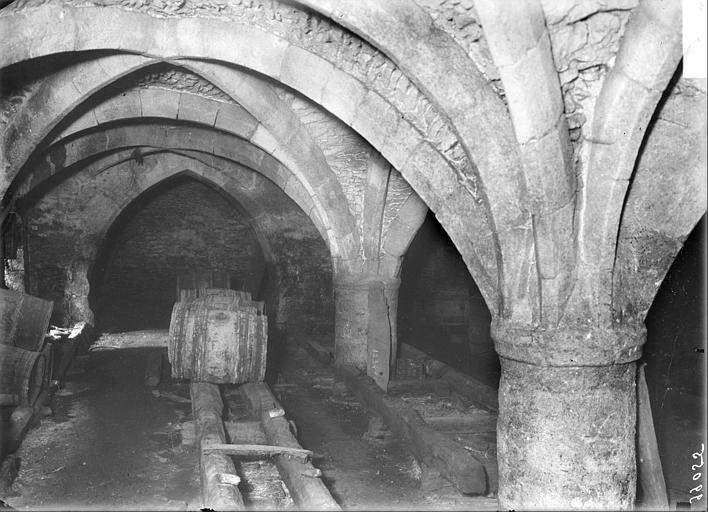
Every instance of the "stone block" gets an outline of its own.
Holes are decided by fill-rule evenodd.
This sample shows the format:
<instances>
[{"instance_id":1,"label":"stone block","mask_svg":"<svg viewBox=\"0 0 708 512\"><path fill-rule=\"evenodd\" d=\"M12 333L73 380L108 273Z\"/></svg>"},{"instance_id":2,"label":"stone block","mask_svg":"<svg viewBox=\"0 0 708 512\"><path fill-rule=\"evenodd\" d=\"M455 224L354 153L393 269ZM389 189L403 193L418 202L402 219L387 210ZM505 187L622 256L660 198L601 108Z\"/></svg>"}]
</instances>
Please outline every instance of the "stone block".
<instances>
[{"instance_id":1,"label":"stone block","mask_svg":"<svg viewBox=\"0 0 708 512\"><path fill-rule=\"evenodd\" d=\"M677 66L682 54L681 23L679 16L677 26L672 27L665 24L666 20L659 20L652 18L645 8L641 7L635 10L634 15L628 24L615 63L615 70L619 70L635 81L647 88L659 91L663 90ZM677 6L679 13L681 9L680 2L668 2L664 4Z\"/></svg>"},{"instance_id":2,"label":"stone block","mask_svg":"<svg viewBox=\"0 0 708 512\"><path fill-rule=\"evenodd\" d=\"M182 92L180 95L178 114L178 119L204 124L211 127L215 124L217 113L219 109L219 104L215 102L197 95Z\"/></svg>"},{"instance_id":3,"label":"stone block","mask_svg":"<svg viewBox=\"0 0 708 512\"><path fill-rule=\"evenodd\" d=\"M294 46L290 46L286 50L279 76L281 82L288 85L318 104L321 100L322 96L323 85L328 82L333 70L332 64L310 52L301 48Z\"/></svg>"},{"instance_id":4,"label":"stone block","mask_svg":"<svg viewBox=\"0 0 708 512\"><path fill-rule=\"evenodd\" d=\"M235 134L243 138L250 139L260 125L257 120L247 111L239 105L220 104L214 125L215 127Z\"/></svg>"},{"instance_id":5,"label":"stone block","mask_svg":"<svg viewBox=\"0 0 708 512\"><path fill-rule=\"evenodd\" d=\"M411 229L417 231L427 215L428 209L427 205L423 201L416 193L412 193L402 204L397 213L397 218Z\"/></svg>"},{"instance_id":6,"label":"stone block","mask_svg":"<svg viewBox=\"0 0 708 512\"><path fill-rule=\"evenodd\" d=\"M72 134L80 132L80 131L92 128L98 125L98 122L95 117L93 110L86 111L77 118L56 138L54 142L64 138Z\"/></svg>"},{"instance_id":7,"label":"stone block","mask_svg":"<svg viewBox=\"0 0 708 512\"><path fill-rule=\"evenodd\" d=\"M153 87L139 89L141 101L142 113L143 117L155 117L171 119L177 119L180 99L180 93L170 90Z\"/></svg>"},{"instance_id":8,"label":"stone block","mask_svg":"<svg viewBox=\"0 0 708 512\"><path fill-rule=\"evenodd\" d=\"M533 140L521 147L521 153L525 172L530 206L535 212L552 210L568 202L575 192L575 178L571 163L571 149L566 136L568 131L562 133L560 127L553 130L541 138Z\"/></svg>"},{"instance_id":9,"label":"stone block","mask_svg":"<svg viewBox=\"0 0 708 512\"><path fill-rule=\"evenodd\" d=\"M100 104L94 108L94 113L99 124L107 123L111 121L129 118L138 118L142 117L142 113L140 97L137 91L131 90L120 94Z\"/></svg>"},{"instance_id":10,"label":"stone block","mask_svg":"<svg viewBox=\"0 0 708 512\"><path fill-rule=\"evenodd\" d=\"M427 184L430 196L430 200L426 197L425 201L429 204L431 199L438 204L444 204L452 194L459 186L452 169L436 149L429 144L419 144L401 172L404 177L411 172L423 178Z\"/></svg>"},{"instance_id":11,"label":"stone block","mask_svg":"<svg viewBox=\"0 0 708 512\"><path fill-rule=\"evenodd\" d=\"M354 118L351 126L376 149L381 148L392 133L395 133L397 125L401 118L401 114L383 98L373 91L369 91L357 107L357 111Z\"/></svg>"},{"instance_id":12,"label":"stone block","mask_svg":"<svg viewBox=\"0 0 708 512\"><path fill-rule=\"evenodd\" d=\"M544 15L540 2L500 2L493 0L475 0L475 8L482 24L485 28L485 37L497 67L506 66L514 64L524 57L527 51L531 49L542 36L546 29Z\"/></svg>"},{"instance_id":13,"label":"stone block","mask_svg":"<svg viewBox=\"0 0 708 512\"><path fill-rule=\"evenodd\" d=\"M268 129L261 124L258 124L253 133L249 139L251 142L259 147L264 151L271 154L275 149L279 147L279 142Z\"/></svg>"},{"instance_id":14,"label":"stone block","mask_svg":"<svg viewBox=\"0 0 708 512\"><path fill-rule=\"evenodd\" d=\"M235 160L245 166L255 170L260 168L261 163L265 157L265 153L259 148L247 142L232 136L222 135L211 135L213 141L214 153L220 156Z\"/></svg>"},{"instance_id":15,"label":"stone block","mask_svg":"<svg viewBox=\"0 0 708 512\"><path fill-rule=\"evenodd\" d=\"M410 123L403 119L401 119L396 128L389 136L383 146L379 150L380 152L394 168L400 171L414 152L417 146L422 143L423 139L421 135Z\"/></svg>"},{"instance_id":16,"label":"stone block","mask_svg":"<svg viewBox=\"0 0 708 512\"><path fill-rule=\"evenodd\" d=\"M289 44L285 39L264 31L254 26L237 23L226 23L222 21L216 21L208 26L211 31L208 39L202 38L208 46L202 54L214 60L219 60L246 67L273 78L278 79L282 68L282 63Z\"/></svg>"},{"instance_id":17,"label":"stone block","mask_svg":"<svg viewBox=\"0 0 708 512\"><path fill-rule=\"evenodd\" d=\"M546 133L557 123L563 112L564 105L560 93L560 86L550 47L550 41L548 37L543 37L537 44L515 62L507 66L500 66L499 70L503 83L518 142L522 144L539 137Z\"/></svg>"},{"instance_id":18,"label":"stone block","mask_svg":"<svg viewBox=\"0 0 708 512\"><path fill-rule=\"evenodd\" d=\"M332 71L322 90L322 105L330 112L336 116L347 125L351 125L356 114L358 106L365 96L368 90L362 83L348 74L335 68Z\"/></svg>"},{"instance_id":19,"label":"stone block","mask_svg":"<svg viewBox=\"0 0 708 512\"><path fill-rule=\"evenodd\" d=\"M357 27L355 32L378 38L381 45L396 53L404 52L410 45L410 41L418 40L433 29L433 20L423 9L414 4L400 0L391 0L384 2L377 0L344 0L336 3L333 13L335 19L339 19L342 24L347 27ZM405 15L400 14L405 11Z\"/></svg>"},{"instance_id":20,"label":"stone block","mask_svg":"<svg viewBox=\"0 0 708 512\"><path fill-rule=\"evenodd\" d=\"M282 184L286 182L288 178L292 173L288 168L284 166L275 158L269 154L265 153L260 165L255 171L271 180L277 185L282 188Z\"/></svg>"},{"instance_id":21,"label":"stone block","mask_svg":"<svg viewBox=\"0 0 708 512\"><path fill-rule=\"evenodd\" d=\"M415 233L411 231L410 227L405 224L396 217L391 223L386 233L382 244L382 248L384 252L392 256L397 257L403 256L407 250Z\"/></svg>"}]
</instances>

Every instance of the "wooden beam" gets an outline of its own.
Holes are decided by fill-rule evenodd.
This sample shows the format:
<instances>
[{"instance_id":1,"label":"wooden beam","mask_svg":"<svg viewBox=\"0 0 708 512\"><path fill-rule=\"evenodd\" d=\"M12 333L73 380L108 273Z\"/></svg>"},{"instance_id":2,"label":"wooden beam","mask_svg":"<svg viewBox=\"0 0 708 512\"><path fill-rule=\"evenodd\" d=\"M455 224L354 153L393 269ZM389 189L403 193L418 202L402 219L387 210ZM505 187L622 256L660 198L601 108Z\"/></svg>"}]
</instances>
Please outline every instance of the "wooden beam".
<instances>
[{"instance_id":1,"label":"wooden beam","mask_svg":"<svg viewBox=\"0 0 708 512\"><path fill-rule=\"evenodd\" d=\"M228 437L230 443L239 444L268 444L263 428L260 421L261 420L253 421L237 420L239 421L225 421L224 424Z\"/></svg>"},{"instance_id":2,"label":"wooden beam","mask_svg":"<svg viewBox=\"0 0 708 512\"><path fill-rule=\"evenodd\" d=\"M234 464L229 455L215 451L204 450L203 447L210 444L220 444L226 442L226 436L222 419L223 405L218 385L202 382L192 382L190 386L193 414L195 420L196 436L200 450L200 462L202 497L204 507L217 511L222 510L245 510L243 499L237 487L238 478Z\"/></svg>"},{"instance_id":3,"label":"wooden beam","mask_svg":"<svg viewBox=\"0 0 708 512\"><path fill-rule=\"evenodd\" d=\"M206 443L201 446L201 450L212 451L216 451L230 455L248 457L270 457L278 455L283 455L291 457L302 462L306 462L313 457L313 452L307 449L280 446L253 444L214 444Z\"/></svg>"},{"instance_id":4,"label":"wooden beam","mask_svg":"<svg viewBox=\"0 0 708 512\"><path fill-rule=\"evenodd\" d=\"M282 455L276 455L275 461L282 478L298 508L309 510L341 510L320 478L321 472L309 462L301 462ZM280 414L281 406L265 383L245 383L239 388L251 411L255 416L260 417L268 442L273 445L295 448L302 448L290 430L290 424L284 415ZM278 414L270 414L276 410Z\"/></svg>"},{"instance_id":5,"label":"wooden beam","mask_svg":"<svg viewBox=\"0 0 708 512\"><path fill-rule=\"evenodd\" d=\"M436 373L440 380L447 382L451 389L455 391L477 405L494 412L498 412L498 391L492 387L469 376L453 368L446 364L431 357L424 352L408 344L401 343L401 353L415 358L419 358L434 362L436 369Z\"/></svg>"},{"instance_id":6,"label":"wooden beam","mask_svg":"<svg viewBox=\"0 0 708 512\"><path fill-rule=\"evenodd\" d=\"M669 506L665 481L657 443L644 369L647 363L643 363L638 366L637 377L637 405L638 409L637 420L637 428L638 432L637 441L637 457L638 483L642 493L642 506L652 510L668 510Z\"/></svg>"},{"instance_id":7,"label":"wooden beam","mask_svg":"<svg viewBox=\"0 0 708 512\"><path fill-rule=\"evenodd\" d=\"M382 417L391 431L409 441L413 454L417 460L437 470L447 479L454 484L459 491L466 494L485 494L488 490L487 473L482 463L470 454L463 446L427 425L418 413L402 400L387 396L370 377L360 374L355 368L343 366L337 369L337 373L362 404Z\"/></svg>"},{"instance_id":8,"label":"wooden beam","mask_svg":"<svg viewBox=\"0 0 708 512\"><path fill-rule=\"evenodd\" d=\"M334 361L333 349L328 348L311 339L299 339L298 344L311 356L325 366L329 365Z\"/></svg>"}]
</instances>

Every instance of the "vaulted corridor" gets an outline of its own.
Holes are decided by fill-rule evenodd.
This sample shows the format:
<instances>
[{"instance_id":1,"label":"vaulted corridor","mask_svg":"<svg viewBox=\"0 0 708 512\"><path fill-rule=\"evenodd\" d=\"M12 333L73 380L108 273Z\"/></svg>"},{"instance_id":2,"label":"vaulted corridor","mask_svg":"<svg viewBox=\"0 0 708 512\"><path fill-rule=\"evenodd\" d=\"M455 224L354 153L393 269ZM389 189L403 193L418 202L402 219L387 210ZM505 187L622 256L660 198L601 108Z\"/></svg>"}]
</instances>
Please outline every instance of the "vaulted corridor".
<instances>
[{"instance_id":1,"label":"vaulted corridor","mask_svg":"<svg viewBox=\"0 0 708 512\"><path fill-rule=\"evenodd\" d=\"M704 3L673 0L525 0L511 3L493 0L0 0L0 485L2 501L32 506L56 498L59 507L99 505L86 489L136 460L121 483L94 495L115 507L269 508L252 500L249 479L234 472L244 454L271 458L279 477L261 476L283 507L332 509L373 507L625 510L641 507L670 510L697 501L706 473L692 467L705 438L706 250L706 77L695 57L705 45ZM134 426L132 446L105 441L114 469L102 474L99 446L123 420ZM101 343L155 331L148 352L102 352ZM192 414L196 449L161 434ZM43 437L58 447L56 464L37 467ZM70 382L86 378L92 390L72 395ZM79 428L75 442L58 439L67 427ZM191 402L170 404L159 388ZM237 424L245 439L229 439L228 428ZM144 365L167 378L140 376ZM12 461L24 461L15 486ZM81 475L80 457L96 475ZM80 360L85 373L70 374Z\"/></svg>"}]
</instances>

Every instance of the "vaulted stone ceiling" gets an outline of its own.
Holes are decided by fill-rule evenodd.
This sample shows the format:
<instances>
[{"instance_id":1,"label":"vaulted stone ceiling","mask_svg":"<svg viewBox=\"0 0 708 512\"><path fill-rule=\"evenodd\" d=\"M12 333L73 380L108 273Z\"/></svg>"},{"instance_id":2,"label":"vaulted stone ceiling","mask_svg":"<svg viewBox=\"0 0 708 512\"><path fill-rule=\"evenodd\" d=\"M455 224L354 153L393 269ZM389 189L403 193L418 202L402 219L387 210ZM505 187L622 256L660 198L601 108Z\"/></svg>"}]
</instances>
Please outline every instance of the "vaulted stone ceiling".
<instances>
[{"instance_id":1,"label":"vaulted stone ceiling","mask_svg":"<svg viewBox=\"0 0 708 512\"><path fill-rule=\"evenodd\" d=\"M295 218L306 218L325 243L336 295L334 329L338 362L356 365L376 376L372 353L384 349L384 367L392 354L366 337L370 287L380 286L392 314L401 259L430 207L455 244L492 312L492 333L503 365L500 398L500 499L504 506L567 506L576 491L588 506L628 506L634 481L632 379L645 337L643 319L665 274L689 232L706 211L704 81L681 77L681 10L679 1L635 0L590 1L400 0L302 0L295 2L223 0L19 0L0 10L0 31L8 35L0 59L3 80L0 157L0 186L3 214L49 196L59 183L99 177L102 169L121 169L107 189L122 197L111 211L116 215L140 190L174 174L156 163L144 175L129 164L137 152L151 162L179 161L255 209L253 224L266 246L277 234L274 224L260 198L280 194ZM612 429L613 457L557 494L546 492L555 477L604 456L590 440ZM523 437L550 451L548 474L533 473L513 461L543 459ZM559 417L528 406L530 394L542 401L551 388ZM582 390L588 413L574 420L560 419ZM582 387L589 382L610 383L611 397ZM560 447L581 455L562 463ZM96 246L110 223L109 219L95 230ZM273 193L255 195L241 180ZM590 428L585 439L569 434ZM91 224L90 215L70 221ZM395 321L390 322L390 338L395 340ZM547 428L557 437L540 439Z\"/></svg>"}]
</instances>

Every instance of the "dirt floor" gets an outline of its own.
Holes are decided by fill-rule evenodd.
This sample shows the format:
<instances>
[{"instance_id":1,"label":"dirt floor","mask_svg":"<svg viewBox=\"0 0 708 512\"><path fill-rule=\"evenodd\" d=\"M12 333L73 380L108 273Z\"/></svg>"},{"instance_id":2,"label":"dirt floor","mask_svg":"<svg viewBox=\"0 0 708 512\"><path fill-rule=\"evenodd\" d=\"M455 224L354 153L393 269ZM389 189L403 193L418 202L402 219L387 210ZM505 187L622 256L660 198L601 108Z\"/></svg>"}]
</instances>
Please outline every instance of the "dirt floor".
<instances>
[{"instance_id":1,"label":"dirt floor","mask_svg":"<svg viewBox=\"0 0 708 512\"><path fill-rule=\"evenodd\" d=\"M155 389L144 384L147 354L160 348L134 348L146 339L157 340L164 336L164 331L105 335L92 349L84 368L72 369L63 389L52 399L53 415L44 417L28 434L17 454L21 462L19 474L11 490L1 499L16 509L91 510L199 510L201 506L197 455L193 444L183 437L183 426L191 420L188 385L166 379ZM296 426L300 443L317 454L314 464L323 471L323 480L343 509L350 510L496 510L495 497L466 497L459 494L451 485L420 466L410 454L404 441L391 435L377 418L372 417L346 392L333 393L333 377L330 371L299 351L284 359L286 363L275 376L272 386ZM293 504L266 464L246 463L239 466L243 481L241 486L250 507L260 509L292 509ZM277 494L271 502L261 499L258 492ZM263 482L247 477L253 470Z\"/></svg>"},{"instance_id":2,"label":"dirt floor","mask_svg":"<svg viewBox=\"0 0 708 512\"><path fill-rule=\"evenodd\" d=\"M53 415L43 418L38 426L29 432L17 454L21 462L19 475L4 501L18 509L45 509L80 510L133 509L179 510L200 508L199 481L195 449L180 444L179 423L192 414L189 402L179 403L154 394L144 383L144 360L148 349L128 349L92 351L85 372L70 374L64 387L52 400ZM185 385L169 384L159 388L187 397L189 393Z\"/></svg>"}]
</instances>

